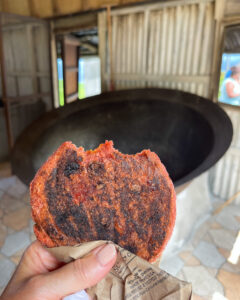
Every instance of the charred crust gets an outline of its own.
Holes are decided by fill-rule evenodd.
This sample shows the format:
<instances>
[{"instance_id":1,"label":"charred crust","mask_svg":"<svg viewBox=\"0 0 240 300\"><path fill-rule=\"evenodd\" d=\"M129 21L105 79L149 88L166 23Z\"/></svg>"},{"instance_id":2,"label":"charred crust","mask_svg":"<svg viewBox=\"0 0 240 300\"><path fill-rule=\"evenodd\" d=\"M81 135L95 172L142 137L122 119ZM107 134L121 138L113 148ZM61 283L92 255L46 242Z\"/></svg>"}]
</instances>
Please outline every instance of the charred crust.
<instances>
[{"instance_id":1,"label":"charred crust","mask_svg":"<svg viewBox=\"0 0 240 300\"><path fill-rule=\"evenodd\" d=\"M66 165L65 166L64 171L64 175L69 178L70 178L70 175L76 173L80 168L77 162L73 161L69 162L68 161Z\"/></svg>"},{"instance_id":2,"label":"charred crust","mask_svg":"<svg viewBox=\"0 0 240 300\"><path fill-rule=\"evenodd\" d=\"M125 156L119 153L114 153L108 160L107 165L104 160L86 160L73 149L67 149L63 153L47 179L46 177L44 192L47 200L48 210L52 218L46 218L41 226L56 245L70 245L93 240L110 240L135 254L142 254L144 249L144 258L148 260L157 255L166 238L172 217L171 199L173 191L166 175L162 175L156 164L146 156Z\"/></svg>"}]
</instances>

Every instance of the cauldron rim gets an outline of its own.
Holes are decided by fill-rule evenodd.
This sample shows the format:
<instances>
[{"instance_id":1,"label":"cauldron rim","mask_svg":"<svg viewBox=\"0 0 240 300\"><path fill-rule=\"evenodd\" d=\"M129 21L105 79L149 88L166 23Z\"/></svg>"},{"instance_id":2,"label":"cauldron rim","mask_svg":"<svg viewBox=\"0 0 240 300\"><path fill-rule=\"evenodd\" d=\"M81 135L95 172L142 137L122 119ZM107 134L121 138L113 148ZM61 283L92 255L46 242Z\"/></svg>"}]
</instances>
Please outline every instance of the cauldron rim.
<instances>
[{"instance_id":1,"label":"cauldron rim","mask_svg":"<svg viewBox=\"0 0 240 300\"><path fill-rule=\"evenodd\" d=\"M125 101L152 100L161 101L168 101L172 103L180 103L186 107L190 108L202 115L208 123L213 131L214 139L212 148L210 152L202 162L202 163L190 172L181 178L175 181L174 184L177 187L184 184L203 173L215 164L220 159L230 146L233 133L233 129L231 121L225 111L217 104L207 99L197 95L177 90L157 88L142 88L140 89L135 89L107 92L94 96L83 99L53 110L43 115L24 130L17 140L11 154L12 171L25 183L29 184L33 177L35 172L33 165L27 154L32 149L31 145L34 145L40 135L48 128L52 126L57 122L80 110L84 110L103 103L107 103ZM38 125L41 121L41 126Z\"/></svg>"}]
</instances>

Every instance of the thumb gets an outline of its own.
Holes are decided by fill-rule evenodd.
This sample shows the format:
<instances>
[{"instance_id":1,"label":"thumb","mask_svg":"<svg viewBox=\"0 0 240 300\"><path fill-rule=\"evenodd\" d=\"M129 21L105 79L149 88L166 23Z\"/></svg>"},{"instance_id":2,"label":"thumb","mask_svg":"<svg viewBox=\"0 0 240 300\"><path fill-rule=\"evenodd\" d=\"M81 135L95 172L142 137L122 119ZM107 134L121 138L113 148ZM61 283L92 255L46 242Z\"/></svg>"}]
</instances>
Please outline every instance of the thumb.
<instances>
[{"instance_id":1,"label":"thumb","mask_svg":"<svg viewBox=\"0 0 240 300\"><path fill-rule=\"evenodd\" d=\"M107 244L102 247L96 249L88 256L82 259L78 259L54 271L41 276L43 281L42 285L49 295L51 294L60 298L74 293L78 291L92 286L99 282L110 270L114 264L116 260L117 254L116 249L113 244Z\"/></svg>"}]
</instances>

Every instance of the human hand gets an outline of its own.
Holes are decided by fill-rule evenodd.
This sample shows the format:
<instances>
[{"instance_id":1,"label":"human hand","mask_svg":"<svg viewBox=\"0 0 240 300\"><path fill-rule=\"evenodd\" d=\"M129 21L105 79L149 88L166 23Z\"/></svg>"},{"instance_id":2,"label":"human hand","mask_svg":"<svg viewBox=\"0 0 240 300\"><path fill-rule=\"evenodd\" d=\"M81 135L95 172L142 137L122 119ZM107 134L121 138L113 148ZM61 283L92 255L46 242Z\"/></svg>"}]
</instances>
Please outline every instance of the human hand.
<instances>
[{"instance_id":1,"label":"human hand","mask_svg":"<svg viewBox=\"0 0 240 300\"><path fill-rule=\"evenodd\" d=\"M16 270L6 288L0 298L2 300L55 300L59 300L68 295L76 293L78 291L92 286L99 282L110 270L114 264L117 256L115 247L111 244L103 245L95 249L87 256L82 259L78 259L67 264L60 262L51 254L37 241L33 242L25 252Z\"/></svg>"}]
</instances>

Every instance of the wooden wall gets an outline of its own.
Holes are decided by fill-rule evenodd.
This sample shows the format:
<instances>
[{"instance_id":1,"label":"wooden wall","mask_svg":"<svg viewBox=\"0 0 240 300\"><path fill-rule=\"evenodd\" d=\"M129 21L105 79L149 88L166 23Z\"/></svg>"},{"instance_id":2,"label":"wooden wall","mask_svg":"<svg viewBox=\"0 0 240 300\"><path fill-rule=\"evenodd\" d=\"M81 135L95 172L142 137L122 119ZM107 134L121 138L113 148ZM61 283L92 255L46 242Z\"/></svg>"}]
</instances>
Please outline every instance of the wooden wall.
<instances>
[{"instance_id":1,"label":"wooden wall","mask_svg":"<svg viewBox=\"0 0 240 300\"><path fill-rule=\"evenodd\" d=\"M26 22L25 18L22 20L17 20L18 22L9 16L5 17L5 21L3 27L3 44L6 80L6 93L11 102L17 102L20 104L27 100L34 101L41 98L45 103L48 109L52 108L51 89L50 64L49 53L49 37L48 24L45 22L38 22L30 21Z\"/></svg>"},{"instance_id":2,"label":"wooden wall","mask_svg":"<svg viewBox=\"0 0 240 300\"><path fill-rule=\"evenodd\" d=\"M51 17L70 14L85 11L98 9L110 4L111 5L122 5L137 2L143 2L138 0L0 0L0 11L12 13L29 16L33 16L42 18Z\"/></svg>"},{"instance_id":3,"label":"wooden wall","mask_svg":"<svg viewBox=\"0 0 240 300\"><path fill-rule=\"evenodd\" d=\"M226 16L230 16L239 15L240 13L240 1L238 0L226 0L225 15Z\"/></svg>"}]
</instances>

